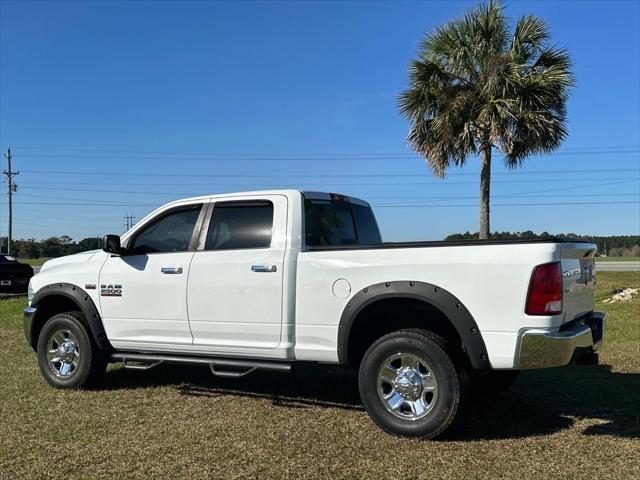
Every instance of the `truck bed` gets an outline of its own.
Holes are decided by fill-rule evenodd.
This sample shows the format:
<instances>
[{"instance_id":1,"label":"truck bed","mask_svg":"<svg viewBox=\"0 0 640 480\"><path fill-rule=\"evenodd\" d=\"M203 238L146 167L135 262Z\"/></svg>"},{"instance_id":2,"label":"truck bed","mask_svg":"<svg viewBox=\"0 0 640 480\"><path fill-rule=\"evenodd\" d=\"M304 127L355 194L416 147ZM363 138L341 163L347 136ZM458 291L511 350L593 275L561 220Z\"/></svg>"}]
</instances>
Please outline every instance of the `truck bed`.
<instances>
[{"instance_id":1,"label":"truck bed","mask_svg":"<svg viewBox=\"0 0 640 480\"><path fill-rule=\"evenodd\" d=\"M366 245L338 245L332 246L328 245L318 246L307 246L305 249L309 251L340 250L388 249L401 248L440 247L473 246L490 245L532 244L547 243L588 243L590 242L565 240L553 237L549 238L525 239L500 239L478 240L448 240L399 242L384 242L380 244Z\"/></svg>"},{"instance_id":2,"label":"truck bed","mask_svg":"<svg viewBox=\"0 0 640 480\"><path fill-rule=\"evenodd\" d=\"M296 277L296 357L301 358L308 352L313 352L308 358L320 358L325 351L330 362L336 350L335 343L325 341L337 337L338 323L334 320L341 317L352 295L372 285L399 282L421 282L436 286L453 294L469 312L479 327L486 345L493 368L514 368L519 331L524 328L555 329L593 309L595 278L593 263L596 247L588 242L547 238L539 239L428 241L418 242L392 242L373 245L308 246L302 250L298 257ZM535 266L561 261L564 296L562 315L531 316L524 313L529 285Z\"/></svg>"}]
</instances>

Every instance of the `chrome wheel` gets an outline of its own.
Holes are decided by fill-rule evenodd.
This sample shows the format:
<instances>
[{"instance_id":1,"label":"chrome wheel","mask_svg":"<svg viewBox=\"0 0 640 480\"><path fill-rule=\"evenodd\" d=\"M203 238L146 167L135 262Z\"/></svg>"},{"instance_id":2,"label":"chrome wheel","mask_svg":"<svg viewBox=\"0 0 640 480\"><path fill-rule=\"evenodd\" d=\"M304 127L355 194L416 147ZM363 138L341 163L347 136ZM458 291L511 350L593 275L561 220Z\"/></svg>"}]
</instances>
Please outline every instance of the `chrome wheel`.
<instances>
[{"instance_id":1,"label":"chrome wheel","mask_svg":"<svg viewBox=\"0 0 640 480\"><path fill-rule=\"evenodd\" d=\"M48 341L47 350L47 354L48 366L57 377L62 378L67 378L73 375L77 371L80 359L80 354L78 346L78 342L74 334L69 329L62 329L54 332Z\"/></svg>"},{"instance_id":2,"label":"chrome wheel","mask_svg":"<svg viewBox=\"0 0 640 480\"><path fill-rule=\"evenodd\" d=\"M402 419L414 421L424 417L432 410L437 398L437 381L433 372L428 363L416 355L404 353L398 353L389 357L383 362L378 374L378 393L384 405L389 412Z\"/></svg>"}]
</instances>

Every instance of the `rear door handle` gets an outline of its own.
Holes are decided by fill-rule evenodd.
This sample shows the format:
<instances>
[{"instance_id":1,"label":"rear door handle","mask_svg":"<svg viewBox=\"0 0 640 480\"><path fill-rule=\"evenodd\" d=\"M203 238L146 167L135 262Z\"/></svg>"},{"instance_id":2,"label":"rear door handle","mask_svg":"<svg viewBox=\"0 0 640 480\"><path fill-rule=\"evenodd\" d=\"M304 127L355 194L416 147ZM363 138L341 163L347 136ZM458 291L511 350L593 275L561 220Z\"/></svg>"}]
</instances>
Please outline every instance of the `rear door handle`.
<instances>
[{"instance_id":1,"label":"rear door handle","mask_svg":"<svg viewBox=\"0 0 640 480\"><path fill-rule=\"evenodd\" d=\"M183 268L181 267L162 267L161 269L161 273L166 274L182 274L183 272Z\"/></svg>"},{"instance_id":2,"label":"rear door handle","mask_svg":"<svg viewBox=\"0 0 640 480\"><path fill-rule=\"evenodd\" d=\"M264 273L272 273L277 271L277 266L275 265L268 266L266 265L254 265L250 268L253 272Z\"/></svg>"}]
</instances>

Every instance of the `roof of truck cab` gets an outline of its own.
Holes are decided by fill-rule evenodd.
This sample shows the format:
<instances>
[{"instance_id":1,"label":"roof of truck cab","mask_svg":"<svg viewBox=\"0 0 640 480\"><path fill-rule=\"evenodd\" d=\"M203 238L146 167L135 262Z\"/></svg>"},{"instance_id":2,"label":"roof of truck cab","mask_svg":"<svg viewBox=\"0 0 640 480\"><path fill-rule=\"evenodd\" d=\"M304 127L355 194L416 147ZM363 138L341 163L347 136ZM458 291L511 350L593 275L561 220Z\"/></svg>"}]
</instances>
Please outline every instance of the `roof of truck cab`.
<instances>
[{"instance_id":1,"label":"roof of truck cab","mask_svg":"<svg viewBox=\"0 0 640 480\"><path fill-rule=\"evenodd\" d=\"M163 204L163 206L179 203L220 198L240 196L270 195L293 195L302 193L300 190L287 189L285 190L259 190L253 191L231 192L196 196L181 198Z\"/></svg>"},{"instance_id":2,"label":"roof of truck cab","mask_svg":"<svg viewBox=\"0 0 640 480\"><path fill-rule=\"evenodd\" d=\"M363 204L369 206L368 202L358 198L349 195L327 192L307 191L291 189L282 189L278 190L262 190L239 192L233 192L198 196L180 199L175 200L164 205L170 205L175 203L179 203L202 200L233 197L264 195L279 195L292 196L300 194L307 198L328 200L335 196L347 199L353 203Z\"/></svg>"}]
</instances>

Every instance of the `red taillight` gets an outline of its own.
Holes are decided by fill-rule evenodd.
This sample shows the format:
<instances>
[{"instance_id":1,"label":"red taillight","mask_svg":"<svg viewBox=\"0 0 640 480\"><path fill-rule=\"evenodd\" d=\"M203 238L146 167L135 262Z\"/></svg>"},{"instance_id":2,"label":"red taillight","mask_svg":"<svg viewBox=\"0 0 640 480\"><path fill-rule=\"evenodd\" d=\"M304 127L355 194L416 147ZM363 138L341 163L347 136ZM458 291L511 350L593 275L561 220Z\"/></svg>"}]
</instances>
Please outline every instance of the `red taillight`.
<instances>
[{"instance_id":1,"label":"red taillight","mask_svg":"<svg viewBox=\"0 0 640 480\"><path fill-rule=\"evenodd\" d=\"M536 266L531 277L525 312L529 315L549 315L560 314L562 311L562 303L563 295L561 266L559 262Z\"/></svg>"}]
</instances>

